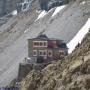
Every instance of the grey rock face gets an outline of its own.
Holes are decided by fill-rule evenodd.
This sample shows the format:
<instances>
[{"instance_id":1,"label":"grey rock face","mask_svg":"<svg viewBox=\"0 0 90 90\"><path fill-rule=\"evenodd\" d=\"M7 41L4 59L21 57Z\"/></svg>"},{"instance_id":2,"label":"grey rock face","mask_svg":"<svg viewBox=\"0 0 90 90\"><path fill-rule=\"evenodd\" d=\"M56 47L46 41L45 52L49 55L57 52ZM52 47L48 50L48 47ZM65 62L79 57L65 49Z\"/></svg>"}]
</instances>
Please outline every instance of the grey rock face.
<instances>
[{"instance_id":1,"label":"grey rock face","mask_svg":"<svg viewBox=\"0 0 90 90\"><path fill-rule=\"evenodd\" d=\"M0 0L0 17L11 12L12 11L16 9L17 2L18 3L22 2L22 0Z\"/></svg>"}]
</instances>

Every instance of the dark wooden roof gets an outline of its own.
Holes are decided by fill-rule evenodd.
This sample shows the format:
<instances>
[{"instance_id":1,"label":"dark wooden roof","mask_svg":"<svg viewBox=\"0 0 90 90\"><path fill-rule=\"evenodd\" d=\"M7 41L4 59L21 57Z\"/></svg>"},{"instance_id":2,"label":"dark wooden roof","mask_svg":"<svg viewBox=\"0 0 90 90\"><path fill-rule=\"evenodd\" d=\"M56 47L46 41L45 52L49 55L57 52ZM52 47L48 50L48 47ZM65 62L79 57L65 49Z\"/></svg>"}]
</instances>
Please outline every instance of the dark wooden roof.
<instances>
[{"instance_id":1,"label":"dark wooden roof","mask_svg":"<svg viewBox=\"0 0 90 90\"><path fill-rule=\"evenodd\" d=\"M39 35L35 38L32 39L38 39L45 40L49 40L49 38L45 35L47 34L41 34Z\"/></svg>"},{"instance_id":2,"label":"dark wooden roof","mask_svg":"<svg viewBox=\"0 0 90 90\"><path fill-rule=\"evenodd\" d=\"M66 49L67 47L66 43L62 40L57 39L53 38L48 38L46 34L41 34L39 35L35 38L31 39L34 40L43 40L48 41L52 40L50 41L57 40L55 41L59 40L57 41L63 42L61 44L57 46L57 49L62 48L62 49ZM48 48L49 48L49 47L48 46Z\"/></svg>"}]
</instances>

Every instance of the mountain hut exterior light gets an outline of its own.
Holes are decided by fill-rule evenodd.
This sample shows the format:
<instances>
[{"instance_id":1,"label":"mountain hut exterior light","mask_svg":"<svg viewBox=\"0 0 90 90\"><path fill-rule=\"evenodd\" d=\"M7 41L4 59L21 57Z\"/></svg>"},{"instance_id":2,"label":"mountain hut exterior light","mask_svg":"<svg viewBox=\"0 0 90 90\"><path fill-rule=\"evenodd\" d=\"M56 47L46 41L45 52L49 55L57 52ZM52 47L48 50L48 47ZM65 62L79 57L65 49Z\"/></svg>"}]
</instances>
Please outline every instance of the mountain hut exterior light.
<instances>
[{"instance_id":1,"label":"mountain hut exterior light","mask_svg":"<svg viewBox=\"0 0 90 90\"><path fill-rule=\"evenodd\" d=\"M48 38L45 34L41 34L43 35L39 35L38 37L32 39L28 39L28 57L32 58L34 60L38 63L45 63L49 62L53 60L59 60L63 58L64 58L64 55L65 57L68 53L68 49L65 43L66 42L64 42L61 40Z\"/></svg>"}]
</instances>

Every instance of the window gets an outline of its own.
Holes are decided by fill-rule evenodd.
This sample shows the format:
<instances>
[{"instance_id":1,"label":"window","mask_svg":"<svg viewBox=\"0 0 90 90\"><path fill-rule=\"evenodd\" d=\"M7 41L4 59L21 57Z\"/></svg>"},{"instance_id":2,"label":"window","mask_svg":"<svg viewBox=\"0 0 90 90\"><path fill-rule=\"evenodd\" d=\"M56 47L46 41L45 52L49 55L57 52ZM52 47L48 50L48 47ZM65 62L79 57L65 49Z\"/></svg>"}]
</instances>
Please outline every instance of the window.
<instances>
[{"instance_id":1,"label":"window","mask_svg":"<svg viewBox=\"0 0 90 90\"><path fill-rule=\"evenodd\" d=\"M52 51L50 49L48 52L48 56L51 57L52 55Z\"/></svg>"},{"instance_id":2,"label":"window","mask_svg":"<svg viewBox=\"0 0 90 90\"><path fill-rule=\"evenodd\" d=\"M33 50L33 56L37 56L37 50Z\"/></svg>"},{"instance_id":3,"label":"window","mask_svg":"<svg viewBox=\"0 0 90 90\"><path fill-rule=\"evenodd\" d=\"M44 50L43 55L46 55L46 52Z\"/></svg>"},{"instance_id":4,"label":"window","mask_svg":"<svg viewBox=\"0 0 90 90\"><path fill-rule=\"evenodd\" d=\"M47 46L47 44L48 43L44 42L44 46Z\"/></svg>"},{"instance_id":5,"label":"window","mask_svg":"<svg viewBox=\"0 0 90 90\"><path fill-rule=\"evenodd\" d=\"M37 46L39 46L39 42L35 42L37 43Z\"/></svg>"},{"instance_id":6,"label":"window","mask_svg":"<svg viewBox=\"0 0 90 90\"><path fill-rule=\"evenodd\" d=\"M62 52L61 55L64 55L64 52Z\"/></svg>"},{"instance_id":7,"label":"window","mask_svg":"<svg viewBox=\"0 0 90 90\"><path fill-rule=\"evenodd\" d=\"M39 55L43 55L42 50L41 52L40 50Z\"/></svg>"},{"instance_id":8,"label":"window","mask_svg":"<svg viewBox=\"0 0 90 90\"><path fill-rule=\"evenodd\" d=\"M50 53L49 51L49 56L52 55L51 51Z\"/></svg>"},{"instance_id":9,"label":"window","mask_svg":"<svg viewBox=\"0 0 90 90\"><path fill-rule=\"evenodd\" d=\"M44 45L43 44L43 42L40 42L40 46Z\"/></svg>"},{"instance_id":10,"label":"window","mask_svg":"<svg viewBox=\"0 0 90 90\"><path fill-rule=\"evenodd\" d=\"M36 44L38 43L34 42L34 46L38 45Z\"/></svg>"},{"instance_id":11,"label":"window","mask_svg":"<svg viewBox=\"0 0 90 90\"><path fill-rule=\"evenodd\" d=\"M59 51L60 55L60 56L64 56L64 51Z\"/></svg>"},{"instance_id":12,"label":"window","mask_svg":"<svg viewBox=\"0 0 90 90\"><path fill-rule=\"evenodd\" d=\"M39 50L39 56L47 56L47 51L45 50Z\"/></svg>"},{"instance_id":13,"label":"window","mask_svg":"<svg viewBox=\"0 0 90 90\"><path fill-rule=\"evenodd\" d=\"M33 47L47 47L47 41L33 41Z\"/></svg>"}]
</instances>

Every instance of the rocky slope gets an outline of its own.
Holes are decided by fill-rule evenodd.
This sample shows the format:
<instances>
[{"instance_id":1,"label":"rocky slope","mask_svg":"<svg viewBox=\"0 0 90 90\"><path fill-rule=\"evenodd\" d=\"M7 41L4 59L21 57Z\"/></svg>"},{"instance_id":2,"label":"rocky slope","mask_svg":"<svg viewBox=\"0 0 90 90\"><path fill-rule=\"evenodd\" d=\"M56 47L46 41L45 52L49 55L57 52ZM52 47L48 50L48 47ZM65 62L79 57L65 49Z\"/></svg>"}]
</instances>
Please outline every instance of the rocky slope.
<instances>
[{"instance_id":1,"label":"rocky slope","mask_svg":"<svg viewBox=\"0 0 90 90\"><path fill-rule=\"evenodd\" d=\"M23 0L0 0L0 16L2 16L11 12L14 10L16 10L16 6L18 2L19 3Z\"/></svg>"},{"instance_id":2,"label":"rocky slope","mask_svg":"<svg viewBox=\"0 0 90 90\"><path fill-rule=\"evenodd\" d=\"M54 12L55 12L57 8L54 8L47 12L45 16L37 20L38 16L40 16L40 15L43 11L37 13L36 9L37 5L37 0L34 1L36 1L33 5L33 9L26 12L19 14L18 15L11 18L4 24L0 27L0 87L8 85L10 82L12 80L17 77L18 73L18 66L20 62L22 62L25 57L27 57L27 39L34 38L40 33L40 32L45 31L45 33L48 37L53 38L63 39L64 41L68 43L77 33L83 26L87 21L90 16L90 2L86 3L80 2L71 2L67 5L66 5L64 9L60 10L55 16L52 16ZM86 0L88 1L90 0Z\"/></svg>"},{"instance_id":3,"label":"rocky slope","mask_svg":"<svg viewBox=\"0 0 90 90\"><path fill-rule=\"evenodd\" d=\"M11 80L11 79L15 78L18 74L18 66L19 62L18 61L22 62L20 61L23 60L27 55L27 40L25 36L25 30L28 29L29 26L31 26L38 16L38 13L36 13L36 3L33 3L34 7L33 5L32 10L29 10L23 13L19 14L16 16L14 16L11 18L4 24L0 27L0 59L1 57L0 62L0 67L1 65L0 72L0 78L1 78L0 82L0 86L4 86L8 85L8 84ZM20 52L24 53L23 54L21 57ZM10 69L9 66L12 67L13 70ZM19 59L14 60L14 58L18 58ZM17 50L14 48L17 47ZM17 68L17 70L14 69ZM20 45L17 44L19 43ZM21 50L24 49L26 50ZM17 55L14 54L16 53ZM12 56L15 55L14 57ZM15 64L18 63L17 65ZM5 54L6 53L8 54ZM19 55L19 58L18 57Z\"/></svg>"},{"instance_id":4,"label":"rocky slope","mask_svg":"<svg viewBox=\"0 0 90 90\"><path fill-rule=\"evenodd\" d=\"M83 40L81 44L82 45L77 46L74 52L66 57L64 61L53 62L53 63L49 65L45 68L44 69L39 71L35 70L33 70L20 82L19 87L20 85L20 90L90 90L90 31L89 31L85 38Z\"/></svg>"}]
</instances>

